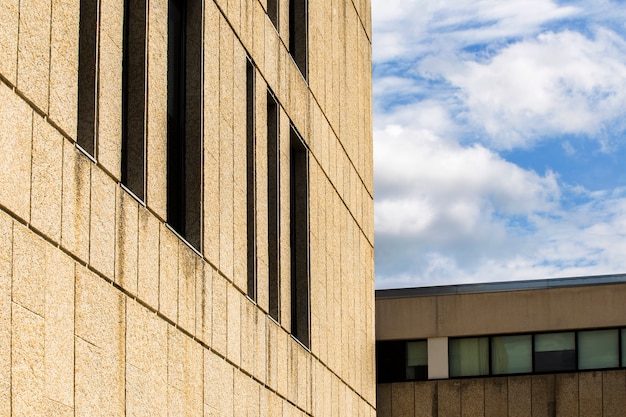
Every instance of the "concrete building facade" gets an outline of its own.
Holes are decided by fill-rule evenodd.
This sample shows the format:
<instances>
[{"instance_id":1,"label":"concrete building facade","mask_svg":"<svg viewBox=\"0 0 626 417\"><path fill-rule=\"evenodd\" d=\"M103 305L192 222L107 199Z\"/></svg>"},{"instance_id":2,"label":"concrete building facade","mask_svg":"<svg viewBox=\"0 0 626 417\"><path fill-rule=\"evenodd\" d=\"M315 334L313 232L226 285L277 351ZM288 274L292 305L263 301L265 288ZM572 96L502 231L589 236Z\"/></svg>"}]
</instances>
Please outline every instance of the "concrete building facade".
<instances>
[{"instance_id":1,"label":"concrete building facade","mask_svg":"<svg viewBox=\"0 0 626 417\"><path fill-rule=\"evenodd\" d=\"M415 416L546 416L626 416L626 275L606 276L383 290L376 291L377 385L377 410L380 417Z\"/></svg>"},{"instance_id":2,"label":"concrete building facade","mask_svg":"<svg viewBox=\"0 0 626 417\"><path fill-rule=\"evenodd\" d=\"M375 416L372 133L371 128L371 29L369 0L2 0L0 6L0 414L4 416Z\"/></svg>"}]
</instances>

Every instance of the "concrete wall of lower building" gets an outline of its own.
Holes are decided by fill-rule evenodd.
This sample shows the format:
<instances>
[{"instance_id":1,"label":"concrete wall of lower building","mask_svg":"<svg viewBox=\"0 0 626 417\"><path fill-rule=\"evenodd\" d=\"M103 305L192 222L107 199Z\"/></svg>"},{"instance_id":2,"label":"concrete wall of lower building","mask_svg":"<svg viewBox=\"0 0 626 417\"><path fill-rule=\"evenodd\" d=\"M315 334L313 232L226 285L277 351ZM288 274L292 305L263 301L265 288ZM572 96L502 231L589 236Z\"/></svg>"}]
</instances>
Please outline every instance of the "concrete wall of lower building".
<instances>
[{"instance_id":1,"label":"concrete wall of lower building","mask_svg":"<svg viewBox=\"0 0 626 417\"><path fill-rule=\"evenodd\" d=\"M504 333L517 333L622 326L626 315L626 305L623 301L626 294L626 283L560 287L541 289L457 294L380 299L376 300L376 340L414 339L433 337L450 337L486 335Z\"/></svg>"},{"instance_id":2,"label":"concrete wall of lower building","mask_svg":"<svg viewBox=\"0 0 626 417\"><path fill-rule=\"evenodd\" d=\"M479 378L385 384L378 384L377 403L377 417L457 417L461 416L482 417L524 416L541 417L558 417L623 416L626 409L626 370L612 370L606 371L489 378Z\"/></svg>"},{"instance_id":3,"label":"concrete wall of lower building","mask_svg":"<svg viewBox=\"0 0 626 417\"><path fill-rule=\"evenodd\" d=\"M167 63L167 0L149 2L147 44L146 199L140 203L120 185L123 0L100 0L97 152L93 161L77 148L79 0L8 0L0 2L0 167L0 416L68 415L373 416L375 412L372 134L371 129L371 46L370 1L309 0L309 75L305 80L290 56L287 29L276 30L267 16L265 0L204 0L202 246L195 252L166 225ZM266 184L264 179L265 97L267 89L274 91L280 108L281 164L289 165L289 123L299 131L310 152L309 184L311 343L308 351L290 335L289 168L281 169L281 323L268 317ZM246 295L246 243L245 100L246 54L254 61L257 84L257 184L258 300L253 303ZM283 26L287 23L288 1L280 0Z\"/></svg>"}]
</instances>

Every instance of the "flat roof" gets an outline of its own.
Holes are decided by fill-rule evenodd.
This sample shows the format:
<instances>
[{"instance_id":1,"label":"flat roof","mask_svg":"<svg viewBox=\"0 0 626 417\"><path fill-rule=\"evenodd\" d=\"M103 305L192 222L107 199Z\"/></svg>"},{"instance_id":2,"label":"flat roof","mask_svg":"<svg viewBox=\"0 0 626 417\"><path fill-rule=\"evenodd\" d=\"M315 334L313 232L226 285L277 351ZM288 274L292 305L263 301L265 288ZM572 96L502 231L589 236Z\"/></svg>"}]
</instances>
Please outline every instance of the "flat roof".
<instances>
[{"instance_id":1,"label":"flat roof","mask_svg":"<svg viewBox=\"0 0 626 417\"><path fill-rule=\"evenodd\" d=\"M421 287L375 290L375 299L386 299L431 296L477 293L530 290L547 289L561 287L569 287L595 285L602 285L626 283L626 274L615 274L611 275L603 275L579 277L541 279L497 282Z\"/></svg>"}]
</instances>

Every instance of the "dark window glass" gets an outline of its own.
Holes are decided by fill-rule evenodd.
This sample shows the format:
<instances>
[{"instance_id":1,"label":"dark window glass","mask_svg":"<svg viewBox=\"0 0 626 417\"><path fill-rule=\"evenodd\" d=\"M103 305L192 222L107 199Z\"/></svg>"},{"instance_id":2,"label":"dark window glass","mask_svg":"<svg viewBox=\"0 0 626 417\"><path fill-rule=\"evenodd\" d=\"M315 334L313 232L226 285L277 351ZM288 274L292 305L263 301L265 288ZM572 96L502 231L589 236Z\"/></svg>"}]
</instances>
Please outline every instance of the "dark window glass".
<instances>
[{"instance_id":1,"label":"dark window glass","mask_svg":"<svg viewBox=\"0 0 626 417\"><path fill-rule=\"evenodd\" d=\"M491 364L492 374L505 374L528 373L532 372L532 335L511 335L509 336L495 336L491 338Z\"/></svg>"},{"instance_id":2,"label":"dark window glass","mask_svg":"<svg viewBox=\"0 0 626 417\"><path fill-rule=\"evenodd\" d=\"M378 341L376 344L376 357L377 383L387 383L404 381L406 377L406 341Z\"/></svg>"},{"instance_id":3,"label":"dark window glass","mask_svg":"<svg viewBox=\"0 0 626 417\"><path fill-rule=\"evenodd\" d=\"M451 377L474 376L489 375L489 337L473 337L468 338L449 339L449 372Z\"/></svg>"},{"instance_id":4,"label":"dark window glass","mask_svg":"<svg viewBox=\"0 0 626 417\"><path fill-rule=\"evenodd\" d=\"M99 0L80 0L79 42L78 92L78 111L77 144L90 155L94 157L96 148L97 95L98 33L98 18Z\"/></svg>"},{"instance_id":5,"label":"dark window glass","mask_svg":"<svg viewBox=\"0 0 626 417\"><path fill-rule=\"evenodd\" d=\"M291 55L303 76L307 80L308 41L308 4L307 0L289 0L289 51Z\"/></svg>"},{"instance_id":6,"label":"dark window glass","mask_svg":"<svg viewBox=\"0 0 626 417\"><path fill-rule=\"evenodd\" d=\"M619 337L617 329L609 329L607 330L579 331L577 336L578 354L578 367L580 370L591 369L601 369L619 367Z\"/></svg>"},{"instance_id":7,"label":"dark window glass","mask_svg":"<svg viewBox=\"0 0 626 417\"><path fill-rule=\"evenodd\" d=\"M535 372L546 372L569 371L576 370L575 332L560 332L556 333L551 333L537 334L534 338L534 354Z\"/></svg>"},{"instance_id":8,"label":"dark window glass","mask_svg":"<svg viewBox=\"0 0 626 417\"><path fill-rule=\"evenodd\" d=\"M168 55L168 123L167 200L167 221L170 226L196 248L200 248L201 232L201 168L202 152L201 141L202 97L201 79L202 69L202 6L200 0L169 0Z\"/></svg>"},{"instance_id":9,"label":"dark window glass","mask_svg":"<svg viewBox=\"0 0 626 417\"><path fill-rule=\"evenodd\" d=\"M280 320L280 250L279 241L280 237L279 182L280 178L279 161L279 116L278 105L273 95L268 91L267 98L267 160L268 176L267 181L268 191L268 255L269 289L269 313L271 317L278 321Z\"/></svg>"},{"instance_id":10,"label":"dark window glass","mask_svg":"<svg viewBox=\"0 0 626 417\"><path fill-rule=\"evenodd\" d=\"M309 316L309 290L309 236L308 213L309 190L308 177L308 151L297 132L291 126L290 135L290 238L291 262L291 316L292 334L305 346L310 347Z\"/></svg>"},{"instance_id":11,"label":"dark window glass","mask_svg":"<svg viewBox=\"0 0 626 417\"><path fill-rule=\"evenodd\" d=\"M246 146L247 202L247 294L251 299L256 300L257 275L256 236L256 176L255 149L256 145L255 124L255 68L249 59L247 60L246 83Z\"/></svg>"},{"instance_id":12,"label":"dark window glass","mask_svg":"<svg viewBox=\"0 0 626 417\"><path fill-rule=\"evenodd\" d=\"M124 19L123 91L122 134L121 181L138 199L144 200L145 178L145 138L146 90L146 5L145 0L125 0Z\"/></svg>"},{"instance_id":13,"label":"dark window glass","mask_svg":"<svg viewBox=\"0 0 626 417\"><path fill-rule=\"evenodd\" d=\"M279 29L279 18L278 20L279 14L279 0L267 0L267 13L270 20L273 24L275 28Z\"/></svg>"}]
</instances>

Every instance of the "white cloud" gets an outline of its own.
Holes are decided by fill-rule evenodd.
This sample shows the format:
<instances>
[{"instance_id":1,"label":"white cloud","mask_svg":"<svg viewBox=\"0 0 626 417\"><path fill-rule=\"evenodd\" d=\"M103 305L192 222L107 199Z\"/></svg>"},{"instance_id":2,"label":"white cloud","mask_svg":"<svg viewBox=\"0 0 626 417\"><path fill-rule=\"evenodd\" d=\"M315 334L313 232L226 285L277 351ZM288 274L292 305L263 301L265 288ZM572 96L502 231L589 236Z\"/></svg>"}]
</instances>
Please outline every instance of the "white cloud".
<instances>
[{"instance_id":1,"label":"white cloud","mask_svg":"<svg viewBox=\"0 0 626 417\"><path fill-rule=\"evenodd\" d=\"M626 132L626 30L626 10L620 2L597 0L591 3L574 0L565 5L549 0L483 0L479 1L373 0L374 34L375 187L376 267L378 288L616 273L626 270L626 189L588 190L550 170L541 173L525 169L505 159L503 151L524 147L532 158L533 147L542 141L559 140L565 156L578 157L581 152L577 139L597 140L605 152L611 152Z\"/></svg>"},{"instance_id":2,"label":"white cloud","mask_svg":"<svg viewBox=\"0 0 626 417\"><path fill-rule=\"evenodd\" d=\"M579 33L569 31L543 33L534 39L512 44L486 63L471 61L451 61L438 58L426 59L421 65L422 70L440 74L459 88L469 123L486 132L485 138L491 145L501 149L510 149L516 147L527 147L543 137L558 134L580 134L593 135L602 140L607 139L601 133L607 124L623 119L626 103L626 43L607 30L597 29L595 40L589 39Z\"/></svg>"}]
</instances>

